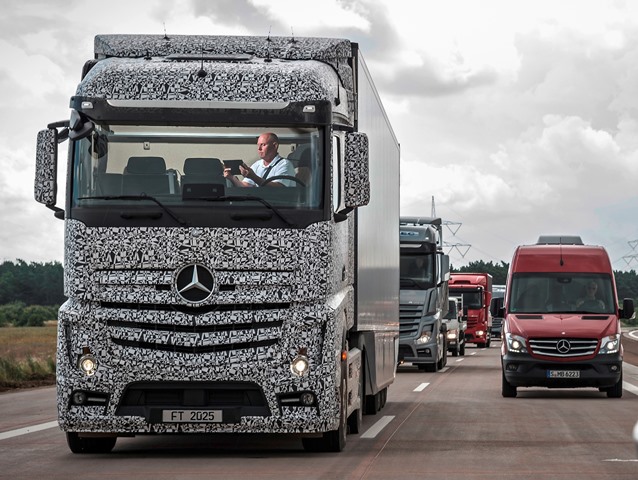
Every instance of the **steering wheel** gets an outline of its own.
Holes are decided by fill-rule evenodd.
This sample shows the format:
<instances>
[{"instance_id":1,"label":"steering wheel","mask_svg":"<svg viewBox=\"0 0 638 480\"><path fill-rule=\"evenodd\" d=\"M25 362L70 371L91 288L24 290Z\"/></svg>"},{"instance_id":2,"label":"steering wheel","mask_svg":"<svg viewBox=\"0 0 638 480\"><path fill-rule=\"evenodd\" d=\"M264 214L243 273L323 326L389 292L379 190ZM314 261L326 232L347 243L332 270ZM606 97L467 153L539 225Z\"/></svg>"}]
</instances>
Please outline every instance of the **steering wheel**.
<instances>
[{"instance_id":1,"label":"steering wheel","mask_svg":"<svg viewBox=\"0 0 638 480\"><path fill-rule=\"evenodd\" d=\"M261 187L262 187L273 181L280 179L290 180L294 181L304 187L306 187L306 184L302 181L294 176L282 175L278 176L275 176L268 178L262 182Z\"/></svg>"}]
</instances>

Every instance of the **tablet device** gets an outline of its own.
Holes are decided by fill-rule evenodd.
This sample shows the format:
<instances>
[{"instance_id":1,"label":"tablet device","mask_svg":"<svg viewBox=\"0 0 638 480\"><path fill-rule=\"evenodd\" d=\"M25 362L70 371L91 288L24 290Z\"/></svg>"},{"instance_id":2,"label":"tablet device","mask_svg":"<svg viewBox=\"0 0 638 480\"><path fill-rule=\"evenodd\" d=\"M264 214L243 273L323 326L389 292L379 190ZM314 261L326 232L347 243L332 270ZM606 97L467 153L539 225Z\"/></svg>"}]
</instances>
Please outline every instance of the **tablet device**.
<instances>
[{"instance_id":1,"label":"tablet device","mask_svg":"<svg viewBox=\"0 0 638 480\"><path fill-rule=\"evenodd\" d=\"M241 175L241 170L240 172L239 166L243 164L243 160L239 159L240 160L224 160L223 162L226 168L231 168L230 173L234 175Z\"/></svg>"}]
</instances>

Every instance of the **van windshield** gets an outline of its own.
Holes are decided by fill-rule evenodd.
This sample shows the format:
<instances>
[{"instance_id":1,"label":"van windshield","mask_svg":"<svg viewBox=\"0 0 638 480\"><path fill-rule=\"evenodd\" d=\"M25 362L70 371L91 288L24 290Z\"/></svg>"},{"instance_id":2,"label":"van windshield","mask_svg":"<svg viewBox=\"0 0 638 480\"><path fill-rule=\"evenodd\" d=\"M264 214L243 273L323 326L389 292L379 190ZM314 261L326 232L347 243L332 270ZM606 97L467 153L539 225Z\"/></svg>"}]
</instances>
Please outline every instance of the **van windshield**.
<instances>
[{"instance_id":1,"label":"van windshield","mask_svg":"<svg viewBox=\"0 0 638 480\"><path fill-rule=\"evenodd\" d=\"M514 313L600 313L613 314L615 310L615 301L613 293L611 276L604 274L572 273L521 273L513 275L509 297L509 312Z\"/></svg>"}]
</instances>

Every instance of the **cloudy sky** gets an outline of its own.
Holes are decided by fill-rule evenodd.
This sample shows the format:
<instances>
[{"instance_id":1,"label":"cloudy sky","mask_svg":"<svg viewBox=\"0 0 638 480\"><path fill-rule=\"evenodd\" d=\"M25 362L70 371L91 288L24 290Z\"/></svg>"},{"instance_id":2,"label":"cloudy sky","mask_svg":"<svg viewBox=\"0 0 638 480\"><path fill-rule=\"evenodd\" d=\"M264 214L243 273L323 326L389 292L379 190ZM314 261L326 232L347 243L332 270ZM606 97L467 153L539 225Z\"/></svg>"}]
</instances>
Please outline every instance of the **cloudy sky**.
<instances>
[{"instance_id":1,"label":"cloudy sky","mask_svg":"<svg viewBox=\"0 0 638 480\"><path fill-rule=\"evenodd\" d=\"M74 93L84 62L93 57L93 38L98 33L239 34L343 37L359 43L402 148L401 173L401 214L430 216L433 197L437 216L449 223L443 235L455 267L476 260L508 263L517 244L533 243L540 234L578 234L587 242L606 246L616 270L638 269L638 2L627 0L330 0L125 0L102 2L82 0L4 0L0 24L0 192L0 260L63 261L63 222L32 198L36 131L69 116L69 97ZM61 175L59 203L65 186Z\"/></svg>"}]
</instances>

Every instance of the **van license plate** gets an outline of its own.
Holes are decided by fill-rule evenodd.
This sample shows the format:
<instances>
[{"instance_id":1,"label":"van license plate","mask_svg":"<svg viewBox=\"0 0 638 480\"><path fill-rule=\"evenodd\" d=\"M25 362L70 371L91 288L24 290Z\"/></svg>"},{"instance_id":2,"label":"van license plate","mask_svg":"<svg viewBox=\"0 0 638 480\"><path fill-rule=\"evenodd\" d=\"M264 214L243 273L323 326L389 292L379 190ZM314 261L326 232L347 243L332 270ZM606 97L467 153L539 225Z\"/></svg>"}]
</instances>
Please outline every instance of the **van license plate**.
<instances>
[{"instance_id":1,"label":"van license plate","mask_svg":"<svg viewBox=\"0 0 638 480\"><path fill-rule=\"evenodd\" d=\"M169 423L222 423L222 410L162 410L162 421Z\"/></svg>"},{"instance_id":2,"label":"van license plate","mask_svg":"<svg viewBox=\"0 0 638 480\"><path fill-rule=\"evenodd\" d=\"M580 378L580 371L576 370L547 370L547 378Z\"/></svg>"}]
</instances>

